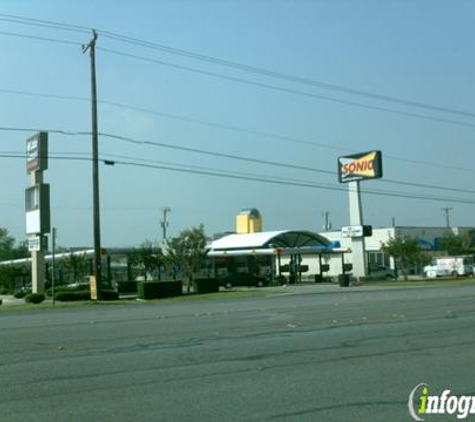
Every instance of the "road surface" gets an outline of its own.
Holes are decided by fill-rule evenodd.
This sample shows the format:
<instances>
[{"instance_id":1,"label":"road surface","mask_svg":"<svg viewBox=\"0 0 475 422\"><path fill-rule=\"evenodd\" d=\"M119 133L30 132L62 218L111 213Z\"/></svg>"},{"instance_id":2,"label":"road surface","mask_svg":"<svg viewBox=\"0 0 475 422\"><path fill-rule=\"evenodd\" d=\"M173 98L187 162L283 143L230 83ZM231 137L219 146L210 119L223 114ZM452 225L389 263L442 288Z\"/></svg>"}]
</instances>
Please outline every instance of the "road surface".
<instances>
[{"instance_id":1,"label":"road surface","mask_svg":"<svg viewBox=\"0 0 475 422\"><path fill-rule=\"evenodd\" d=\"M475 395L475 287L462 287L384 289L372 291L364 287L321 292L250 299L190 302L175 304L108 305L66 310L0 313L0 422L181 421L411 421L406 404L411 390L421 382L428 383L433 391L452 390L453 394ZM426 420L456 420L455 416L428 416Z\"/></svg>"}]
</instances>

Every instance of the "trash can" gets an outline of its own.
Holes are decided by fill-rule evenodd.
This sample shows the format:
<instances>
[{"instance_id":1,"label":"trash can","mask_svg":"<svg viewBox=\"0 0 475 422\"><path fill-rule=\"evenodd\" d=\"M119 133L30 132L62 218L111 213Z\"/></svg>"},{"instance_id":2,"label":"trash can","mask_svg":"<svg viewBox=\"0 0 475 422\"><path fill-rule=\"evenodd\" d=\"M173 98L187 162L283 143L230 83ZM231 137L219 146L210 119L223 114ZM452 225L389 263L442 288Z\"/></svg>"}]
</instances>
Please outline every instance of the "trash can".
<instances>
[{"instance_id":1,"label":"trash can","mask_svg":"<svg viewBox=\"0 0 475 422\"><path fill-rule=\"evenodd\" d=\"M314 279L315 283L322 283L323 281L323 276L320 274L315 274Z\"/></svg>"},{"instance_id":2,"label":"trash can","mask_svg":"<svg viewBox=\"0 0 475 422\"><path fill-rule=\"evenodd\" d=\"M350 275L348 274L341 274L338 276L338 280L340 287L348 287L349 285L350 279Z\"/></svg>"}]
</instances>

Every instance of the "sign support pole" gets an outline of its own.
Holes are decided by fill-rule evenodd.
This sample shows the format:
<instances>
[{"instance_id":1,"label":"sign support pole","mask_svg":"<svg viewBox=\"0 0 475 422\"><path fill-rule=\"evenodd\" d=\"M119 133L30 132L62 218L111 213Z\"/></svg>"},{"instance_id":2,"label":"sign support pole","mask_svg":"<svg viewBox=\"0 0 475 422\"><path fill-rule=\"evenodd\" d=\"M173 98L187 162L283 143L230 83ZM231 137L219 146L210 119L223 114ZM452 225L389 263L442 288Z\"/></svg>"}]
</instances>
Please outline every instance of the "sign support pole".
<instances>
[{"instance_id":1,"label":"sign support pole","mask_svg":"<svg viewBox=\"0 0 475 422\"><path fill-rule=\"evenodd\" d=\"M351 240L352 244L353 274L358 280L362 277L367 276L367 263L365 247L365 237L353 237ZM352 181L348 183L349 187L350 222L352 226L363 226L363 219L360 186L359 181Z\"/></svg>"},{"instance_id":2,"label":"sign support pole","mask_svg":"<svg viewBox=\"0 0 475 422\"><path fill-rule=\"evenodd\" d=\"M38 235L39 237L40 250L33 251L31 252L32 264L32 293L44 293L45 287L45 264L44 251L42 247L43 243L43 235L42 233ZM31 187L43 183L43 172L40 170L35 170L31 172Z\"/></svg>"}]
</instances>

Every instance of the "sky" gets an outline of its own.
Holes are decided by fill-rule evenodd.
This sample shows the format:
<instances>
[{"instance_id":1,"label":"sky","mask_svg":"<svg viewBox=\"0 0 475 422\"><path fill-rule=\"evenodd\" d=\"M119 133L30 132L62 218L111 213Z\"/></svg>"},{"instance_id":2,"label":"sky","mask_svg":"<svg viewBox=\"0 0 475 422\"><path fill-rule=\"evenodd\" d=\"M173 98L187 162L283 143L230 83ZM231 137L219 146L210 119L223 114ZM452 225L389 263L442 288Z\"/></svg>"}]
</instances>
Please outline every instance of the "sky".
<instances>
[{"instance_id":1,"label":"sky","mask_svg":"<svg viewBox=\"0 0 475 422\"><path fill-rule=\"evenodd\" d=\"M321 231L324 211L329 211L333 229L349 224L348 185L339 184L336 173L338 156L375 149L382 150L384 178L362 182L364 222L375 227L388 226L394 217L398 225L444 226L444 208L449 206L453 226L475 226L475 193L473 168L475 123L475 51L472 44L475 3L470 1L329 1L230 0L184 1L0 0L0 48L3 54L0 68L0 223L18 240L25 240L24 192L30 181L23 158L1 157L15 152L23 155L30 132L9 129L60 130L79 133L91 131L90 96L90 64L80 45L89 41L92 33L20 24L11 15L98 29L96 53L100 132L162 145L140 144L103 136L98 140L101 158L116 159L116 166L100 165L101 227L103 246L132 246L161 239L160 222L162 207L170 207L169 235L175 236L184 229L203 223L208 234L235 230L235 217L242 208L257 207L263 216L265 230L294 229ZM51 185L52 226L58 229L58 243L67 246L91 245L93 241L91 146L91 135L63 135L49 132L49 153L63 158L51 158L43 179ZM159 49L149 48L106 37L105 31L177 49L319 82L311 84L256 74ZM438 107L424 108L322 87L322 83ZM157 166L168 166L274 180L270 183L166 170ZM172 148L183 147L260 160L251 162ZM310 168L318 171L266 165L263 160ZM35 39L26 36L72 41L76 45ZM446 190L394 183L394 181L437 186ZM389 192L393 196L371 195L368 191ZM150 167L125 165L121 161L145 164ZM126 105L121 108L104 102ZM430 196L436 200L417 199Z\"/></svg>"}]
</instances>

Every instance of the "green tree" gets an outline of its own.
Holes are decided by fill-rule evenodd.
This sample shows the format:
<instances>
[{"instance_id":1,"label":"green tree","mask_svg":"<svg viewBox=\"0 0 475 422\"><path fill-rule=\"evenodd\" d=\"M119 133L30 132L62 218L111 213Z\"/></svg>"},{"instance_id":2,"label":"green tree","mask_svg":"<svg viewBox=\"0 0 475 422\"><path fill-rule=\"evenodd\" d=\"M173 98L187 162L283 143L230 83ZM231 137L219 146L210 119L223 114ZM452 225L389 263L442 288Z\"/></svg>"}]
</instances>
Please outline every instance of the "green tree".
<instances>
[{"instance_id":1,"label":"green tree","mask_svg":"<svg viewBox=\"0 0 475 422\"><path fill-rule=\"evenodd\" d=\"M158 277L160 281L160 269L164 262L164 256L162 250L158 247L154 245L151 241L146 240L140 247L129 256L129 261L132 265L140 267L145 281L151 275L158 272Z\"/></svg>"},{"instance_id":2,"label":"green tree","mask_svg":"<svg viewBox=\"0 0 475 422\"><path fill-rule=\"evenodd\" d=\"M80 254L70 253L68 257L63 258L60 263L61 266L67 270L68 274L68 278L70 282L78 283L79 282L81 283L87 281L83 278L90 273L90 261L85 254Z\"/></svg>"},{"instance_id":3,"label":"green tree","mask_svg":"<svg viewBox=\"0 0 475 422\"><path fill-rule=\"evenodd\" d=\"M9 235L8 230L4 228L0 228L0 261L10 260L28 257L29 254L26 242L22 242L17 247L15 244L15 239ZM15 277L21 276L21 269L8 266L0 266L0 286L12 291L15 286Z\"/></svg>"},{"instance_id":4,"label":"green tree","mask_svg":"<svg viewBox=\"0 0 475 422\"><path fill-rule=\"evenodd\" d=\"M411 267L419 268L429 263L430 259L419 246L417 239L413 238L391 238L386 244L382 246L383 251L389 254L395 260L396 268L400 270L405 280L407 280L408 270Z\"/></svg>"},{"instance_id":5,"label":"green tree","mask_svg":"<svg viewBox=\"0 0 475 422\"><path fill-rule=\"evenodd\" d=\"M179 266L181 274L188 278L187 291L190 292L193 279L193 274L199 271L204 265L206 261L206 237L203 224L199 226L184 230L180 234L177 238L170 239L167 243L167 259L171 264Z\"/></svg>"},{"instance_id":6,"label":"green tree","mask_svg":"<svg viewBox=\"0 0 475 422\"><path fill-rule=\"evenodd\" d=\"M439 241L439 245L447 254L451 256L456 255L461 255L473 253L473 233L469 232L463 232L465 233L457 234L451 233L447 234Z\"/></svg>"},{"instance_id":7,"label":"green tree","mask_svg":"<svg viewBox=\"0 0 475 422\"><path fill-rule=\"evenodd\" d=\"M0 228L0 261L2 261L12 259L12 256L15 242L14 238L9 235L8 230L4 228Z\"/></svg>"}]
</instances>

